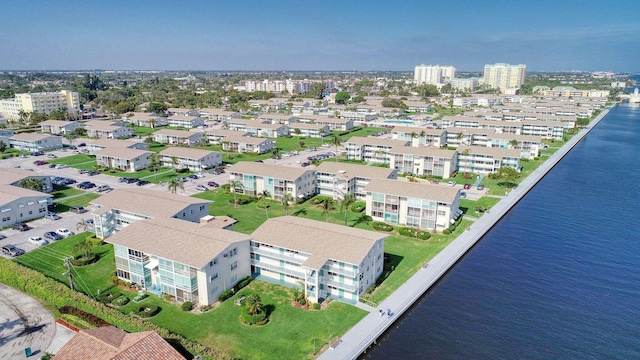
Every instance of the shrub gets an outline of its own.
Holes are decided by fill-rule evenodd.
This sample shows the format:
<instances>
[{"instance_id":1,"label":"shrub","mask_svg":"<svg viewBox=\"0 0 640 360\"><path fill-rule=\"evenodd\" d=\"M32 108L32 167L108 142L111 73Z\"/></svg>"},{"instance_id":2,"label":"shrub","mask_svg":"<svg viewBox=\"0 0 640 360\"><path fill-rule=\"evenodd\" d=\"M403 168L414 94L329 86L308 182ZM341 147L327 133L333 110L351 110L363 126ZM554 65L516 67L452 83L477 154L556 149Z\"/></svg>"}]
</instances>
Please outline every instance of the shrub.
<instances>
[{"instance_id":1,"label":"shrub","mask_svg":"<svg viewBox=\"0 0 640 360\"><path fill-rule=\"evenodd\" d=\"M111 301L111 304L115 306L123 306L129 303L130 299L126 296L123 294L121 294L121 295Z\"/></svg>"},{"instance_id":2,"label":"shrub","mask_svg":"<svg viewBox=\"0 0 640 360\"><path fill-rule=\"evenodd\" d=\"M254 325L258 326L266 324L268 320L267 317L266 311L262 311L256 314L251 315L246 312L247 311L242 311L240 318L241 322L248 325Z\"/></svg>"},{"instance_id":3,"label":"shrub","mask_svg":"<svg viewBox=\"0 0 640 360\"><path fill-rule=\"evenodd\" d=\"M450 231L448 227L447 229L445 229L443 230L443 234L447 235L451 233L451 229Z\"/></svg>"},{"instance_id":4,"label":"shrub","mask_svg":"<svg viewBox=\"0 0 640 360\"><path fill-rule=\"evenodd\" d=\"M374 222L372 225L373 230L380 231L390 232L394 230L394 227L388 224L380 222Z\"/></svg>"},{"instance_id":5,"label":"shrub","mask_svg":"<svg viewBox=\"0 0 640 360\"><path fill-rule=\"evenodd\" d=\"M425 240L429 239L431 235L429 232L422 230L408 227L404 227L399 229L400 236L401 235L409 237L418 238Z\"/></svg>"},{"instance_id":6,"label":"shrub","mask_svg":"<svg viewBox=\"0 0 640 360\"><path fill-rule=\"evenodd\" d=\"M255 279L251 276L248 276L237 283L234 287L234 292L238 292L240 290L245 287Z\"/></svg>"},{"instance_id":7,"label":"shrub","mask_svg":"<svg viewBox=\"0 0 640 360\"><path fill-rule=\"evenodd\" d=\"M59 309L60 313L72 315L78 317L94 326L99 327L110 326L111 324L99 317L86 312L77 308L70 306L64 306Z\"/></svg>"},{"instance_id":8,"label":"shrub","mask_svg":"<svg viewBox=\"0 0 640 360\"><path fill-rule=\"evenodd\" d=\"M136 315L137 315L143 318L149 318L154 316L159 313L161 310L160 306L154 305L143 305L138 308Z\"/></svg>"},{"instance_id":9,"label":"shrub","mask_svg":"<svg viewBox=\"0 0 640 360\"><path fill-rule=\"evenodd\" d=\"M86 257L81 256L77 256L74 258L70 260L71 264L75 266L81 266L88 265L94 263L98 261L100 257L96 254L90 254L90 256Z\"/></svg>"},{"instance_id":10,"label":"shrub","mask_svg":"<svg viewBox=\"0 0 640 360\"><path fill-rule=\"evenodd\" d=\"M182 303L181 307L183 311L190 311L192 309L193 305L193 303L189 301L185 301L187 302Z\"/></svg>"},{"instance_id":11,"label":"shrub","mask_svg":"<svg viewBox=\"0 0 640 360\"><path fill-rule=\"evenodd\" d=\"M365 210L366 207L366 203L362 202L356 202L351 206L350 210L355 213L359 213Z\"/></svg>"},{"instance_id":12,"label":"shrub","mask_svg":"<svg viewBox=\"0 0 640 360\"><path fill-rule=\"evenodd\" d=\"M316 310L320 310L321 306L319 303L313 303L312 305L312 309Z\"/></svg>"},{"instance_id":13,"label":"shrub","mask_svg":"<svg viewBox=\"0 0 640 360\"><path fill-rule=\"evenodd\" d=\"M228 299L233 296L234 292L233 289L228 289L224 291L223 291L219 297L218 299L221 303L222 302Z\"/></svg>"}]
</instances>

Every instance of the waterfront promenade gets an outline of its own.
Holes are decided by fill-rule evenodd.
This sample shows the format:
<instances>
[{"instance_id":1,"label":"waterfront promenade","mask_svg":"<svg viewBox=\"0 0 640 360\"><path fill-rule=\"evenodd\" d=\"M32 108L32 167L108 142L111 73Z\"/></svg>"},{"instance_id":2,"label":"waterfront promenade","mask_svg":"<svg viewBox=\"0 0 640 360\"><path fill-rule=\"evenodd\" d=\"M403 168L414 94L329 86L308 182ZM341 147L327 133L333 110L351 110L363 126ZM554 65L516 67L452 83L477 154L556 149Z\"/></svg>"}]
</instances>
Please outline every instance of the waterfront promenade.
<instances>
[{"instance_id":1,"label":"waterfront promenade","mask_svg":"<svg viewBox=\"0 0 640 360\"><path fill-rule=\"evenodd\" d=\"M323 352L318 358L323 360L344 359L354 359L364 352L388 329L434 284L472 247L516 204L577 144L607 115L610 109L605 109L599 116L590 123L588 127L583 129L524 180L489 211L475 222L462 234L453 241L430 261L427 267L422 268L378 306L379 309L391 309L391 316L384 315L380 316L378 309L369 309L370 313L346 333L337 344ZM364 308L368 306L359 306Z\"/></svg>"}]
</instances>

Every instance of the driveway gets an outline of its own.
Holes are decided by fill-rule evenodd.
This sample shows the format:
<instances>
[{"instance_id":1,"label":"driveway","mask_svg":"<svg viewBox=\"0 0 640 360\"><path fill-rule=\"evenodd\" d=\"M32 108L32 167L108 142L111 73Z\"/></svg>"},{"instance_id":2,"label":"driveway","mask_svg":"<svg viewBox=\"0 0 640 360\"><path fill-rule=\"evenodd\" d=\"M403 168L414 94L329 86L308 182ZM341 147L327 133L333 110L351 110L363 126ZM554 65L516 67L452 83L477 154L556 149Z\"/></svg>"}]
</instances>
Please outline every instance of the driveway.
<instances>
[{"instance_id":1,"label":"driveway","mask_svg":"<svg viewBox=\"0 0 640 360\"><path fill-rule=\"evenodd\" d=\"M25 348L30 347L33 353L38 357L44 354L56 334L55 318L34 299L1 283L0 285L0 359L25 359Z\"/></svg>"}]
</instances>

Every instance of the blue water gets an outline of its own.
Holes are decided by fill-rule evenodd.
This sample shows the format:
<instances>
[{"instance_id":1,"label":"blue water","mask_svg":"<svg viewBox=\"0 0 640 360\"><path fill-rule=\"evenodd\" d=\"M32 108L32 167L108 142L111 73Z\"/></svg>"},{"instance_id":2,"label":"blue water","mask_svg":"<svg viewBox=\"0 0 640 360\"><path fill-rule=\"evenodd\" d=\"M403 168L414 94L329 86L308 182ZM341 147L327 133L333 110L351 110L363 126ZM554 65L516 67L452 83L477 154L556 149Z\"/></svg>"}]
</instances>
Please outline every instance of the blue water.
<instances>
[{"instance_id":1,"label":"blue water","mask_svg":"<svg viewBox=\"0 0 640 360\"><path fill-rule=\"evenodd\" d=\"M640 359L640 123L640 106L624 104L615 108L517 205L383 338L363 358L380 359Z\"/></svg>"}]
</instances>

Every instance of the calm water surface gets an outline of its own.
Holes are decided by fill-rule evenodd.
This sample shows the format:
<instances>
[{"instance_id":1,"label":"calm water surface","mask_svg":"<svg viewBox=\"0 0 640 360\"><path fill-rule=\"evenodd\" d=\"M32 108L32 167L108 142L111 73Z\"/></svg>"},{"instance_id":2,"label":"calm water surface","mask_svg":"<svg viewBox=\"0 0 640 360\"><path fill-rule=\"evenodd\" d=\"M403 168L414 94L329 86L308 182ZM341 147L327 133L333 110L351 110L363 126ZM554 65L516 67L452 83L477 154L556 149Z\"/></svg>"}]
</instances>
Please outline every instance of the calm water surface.
<instances>
[{"instance_id":1,"label":"calm water surface","mask_svg":"<svg viewBox=\"0 0 640 360\"><path fill-rule=\"evenodd\" d=\"M515 207L485 236L483 240L380 341L380 345L370 350L363 358L374 359L640 359L640 106L624 104L615 108Z\"/></svg>"}]
</instances>

